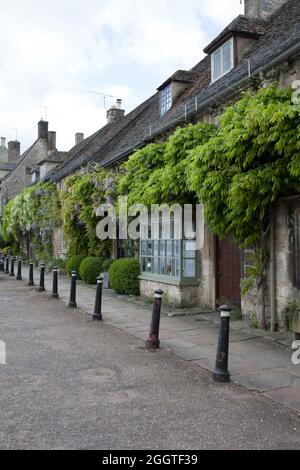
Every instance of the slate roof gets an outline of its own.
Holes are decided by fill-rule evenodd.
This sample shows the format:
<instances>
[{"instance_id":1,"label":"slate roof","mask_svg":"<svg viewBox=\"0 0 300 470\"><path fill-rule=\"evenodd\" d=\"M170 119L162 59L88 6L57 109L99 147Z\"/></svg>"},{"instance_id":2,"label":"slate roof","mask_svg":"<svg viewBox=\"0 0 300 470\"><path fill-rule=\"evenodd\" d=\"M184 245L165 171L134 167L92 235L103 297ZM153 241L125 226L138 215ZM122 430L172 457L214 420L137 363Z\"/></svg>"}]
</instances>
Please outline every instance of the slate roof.
<instances>
[{"instance_id":1,"label":"slate roof","mask_svg":"<svg viewBox=\"0 0 300 470\"><path fill-rule=\"evenodd\" d=\"M278 60L283 62L285 53L289 55L292 50L295 55L300 52L300 0L289 0L270 17L265 34L258 39L243 58L241 62L231 71L220 79L213 83L205 77L205 73L200 74L199 81L197 81L182 94L180 98L164 116L152 123L152 133L151 138L167 129L183 123L188 118L212 106L223 104L229 97L234 95L238 89L247 84L249 77L249 63L251 70L251 74L254 75L266 68L270 68L274 66ZM207 67L210 76L210 55L195 67ZM197 111L196 109L196 97L197 99Z\"/></svg>"},{"instance_id":2,"label":"slate roof","mask_svg":"<svg viewBox=\"0 0 300 470\"><path fill-rule=\"evenodd\" d=\"M171 76L161 85L159 86L157 90L161 90L171 83L172 81L184 83L193 83L197 76L196 77L196 73L192 72L194 71L178 70Z\"/></svg>"},{"instance_id":3,"label":"slate roof","mask_svg":"<svg viewBox=\"0 0 300 470\"><path fill-rule=\"evenodd\" d=\"M259 37L264 34L266 30L268 25L268 21L262 19L250 18L243 15L240 15L232 21L203 51L208 54L214 51L225 39L233 34L238 35L243 35L253 37Z\"/></svg>"},{"instance_id":4,"label":"slate roof","mask_svg":"<svg viewBox=\"0 0 300 470\"><path fill-rule=\"evenodd\" d=\"M71 149L68 155L68 161L60 166L54 171L46 176L52 180L56 181L66 176L77 169L84 164L90 161L109 160L111 155L117 152L124 153L127 149L131 149L143 139L144 128L146 124L159 116L159 94L157 93L140 105L119 121L106 125L98 131Z\"/></svg>"},{"instance_id":5,"label":"slate roof","mask_svg":"<svg viewBox=\"0 0 300 470\"><path fill-rule=\"evenodd\" d=\"M246 34L255 34L259 37L237 67L216 82L211 83L211 58L207 56L188 71L178 71L172 76L191 77L192 82L173 104L172 108L161 118L159 114L159 93L155 94L118 122L105 126L69 151L67 162L61 165L52 173L48 177L55 181L63 178L77 169L88 161L97 161L106 166L123 160L137 148L141 147L165 131L186 123L189 119L212 106L223 104L243 86L247 84L249 79L249 60L252 74L257 73L267 67L273 67L277 61L285 61L284 54L300 52L300 0L289 0L274 13L267 22L247 19L242 15L238 17L215 39L219 41L224 31L242 31Z\"/></svg>"}]
</instances>

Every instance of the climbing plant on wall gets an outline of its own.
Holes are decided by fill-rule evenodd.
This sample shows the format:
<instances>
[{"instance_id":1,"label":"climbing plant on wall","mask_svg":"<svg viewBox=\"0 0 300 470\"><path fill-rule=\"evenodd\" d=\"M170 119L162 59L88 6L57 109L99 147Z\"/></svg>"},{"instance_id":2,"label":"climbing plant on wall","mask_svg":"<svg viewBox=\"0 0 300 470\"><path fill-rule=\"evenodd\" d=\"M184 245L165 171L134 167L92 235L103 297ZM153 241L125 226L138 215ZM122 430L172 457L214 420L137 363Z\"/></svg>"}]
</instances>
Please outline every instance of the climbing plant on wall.
<instances>
[{"instance_id":1,"label":"climbing plant on wall","mask_svg":"<svg viewBox=\"0 0 300 470\"><path fill-rule=\"evenodd\" d=\"M118 188L120 195L128 195L128 204L142 203L146 205L165 203L183 203L195 202L196 193L192 191L187 183L187 170L191 159L190 154L190 150L201 144L205 143L215 134L216 130L215 126L205 123L200 123L193 125L191 124L183 128L178 128L168 139L166 143L150 144L134 153L123 166L124 174L119 178Z\"/></svg>"},{"instance_id":2,"label":"climbing plant on wall","mask_svg":"<svg viewBox=\"0 0 300 470\"><path fill-rule=\"evenodd\" d=\"M257 279L259 321L263 327L265 323L265 308L266 274L268 259L267 243L270 224L270 210L281 196L297 193L300 189L299 153L300 149L300 118L299 107L292 103L290 89L279 89L272 85L254 94L247 92L241 100L227 109L221 118L221 122L217 134L206 143L196 148L192 153L193 160L189 170L190 175L189 180L192 188L197 194L199 200L204 203L206 219L210 228L217 236L222 238L228 235L241 247L254 247L255 261L252 266L253 277L246 281L247 287L251 287L253 279Z\"/></svg>"},{"instance_id":3,"label":"climbing plant on wall","mask_svg":"<svg viewBox=\"0 0 300 470\"><path fill-rule=\"evenodd\" d=\"M64 234L69 248L69 255L80 254L96 255L103 256L103 251L111 250L111 241L100 242L96 234L96 226L99 220L96 215L95 210L100 204L106 203L108 196L111 196L114 190L112 185L106 184L109 179L113 180L114 176L113 172L109 172L98 165L93 165L93 167L88 167L66 178L63 189L60 193L60 198L62 209L62 217Z\"/></svg>"}]
</instances>

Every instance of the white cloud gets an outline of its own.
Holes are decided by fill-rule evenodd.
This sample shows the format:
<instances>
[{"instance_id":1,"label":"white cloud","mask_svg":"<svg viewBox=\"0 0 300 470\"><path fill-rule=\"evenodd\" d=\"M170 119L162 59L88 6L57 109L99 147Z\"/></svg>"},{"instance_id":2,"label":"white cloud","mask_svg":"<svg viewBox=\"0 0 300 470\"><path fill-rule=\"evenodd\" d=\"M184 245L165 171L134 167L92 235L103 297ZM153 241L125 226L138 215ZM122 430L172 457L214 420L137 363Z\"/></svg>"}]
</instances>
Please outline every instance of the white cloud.
<instances>
[{"instance_id":1,"label":"white cloud","mask_svg":"<svg viewBox=\"0 0 300 470\"><path fill-rule=\"evenodd\" d=\"M153 83L164 78L178 68L189 68L201 59L203 48L211 38L208 31L215 23L217 32L236 16L242 9L239 0L121 0L45 0L41 3L36 0L0 0L1 12L0 45L0 133L10 139L15 137L13 126L18 128L23 151L36 137L36 124L43 113L43 106L47 106L50 128L57 131L58 142L65 150L73 145L75 132L82 131L87 134L95 131L105 123L105 112L102 98L84 91L94 89L123 99L127 110L138 104L139 100L145 99L155 89L136 92L134 88L137 80L142 84L144 77L153 77ZM127 82L123 81L126 70Z\"/></svg>"}]
</instances>

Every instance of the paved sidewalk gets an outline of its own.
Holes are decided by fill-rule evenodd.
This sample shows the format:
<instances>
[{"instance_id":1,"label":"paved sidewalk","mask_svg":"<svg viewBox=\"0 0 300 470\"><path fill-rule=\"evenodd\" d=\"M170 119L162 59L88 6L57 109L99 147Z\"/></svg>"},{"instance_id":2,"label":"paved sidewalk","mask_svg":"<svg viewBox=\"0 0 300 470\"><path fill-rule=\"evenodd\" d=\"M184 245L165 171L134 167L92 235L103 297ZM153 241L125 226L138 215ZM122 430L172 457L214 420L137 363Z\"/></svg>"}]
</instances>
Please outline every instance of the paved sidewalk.
<instances>
[{"instance_id":1,"label":"paved sidewalk","mask_svg":"<svg viewBox=\"0 0 300 470\"><path fill-rule=\"evenodd\" d=\"M300 413L300 365L294 366L291 359L292 349L273 339L281 340L281 334L270 334L266 337L258 330L252 329L244 321L231 321L229 365L232 381L250 390L256 391L271 399ZM218 336L218 315L214 313L205 313L192 316L168 316L165 312L161 319L160 334L161 348L187 361L210 371L214 369ZM113 326L141 340L147 340L151 316L151 305L127 297L119 296L110 290L103 290L103 318L105 323ZM90 314L93 310L95 297L95 288L78 280L77 285L77 298L78 308ZM65 276L59 276L59 294L61 299L67 303L69 299L70 279ZM48 295L52 288L52 274L46 273L45 278L45 285ZM28 267L23 267L23 281L28 280ZM37 285L39 278L39 270L35 269L34 275Z\"/></svg>"},{"instance_id":2,"label":"paved sidewalk","mask_svg":"<svg viewBox=\"0 0 300 470\"><path fill-rule=\"evenodd\" d=\"M62 300L50 300L48 295L41 294L27 287L26 283L0 274L0 339L6 344L6 364L0 364L0 449L94 449L111 450L150 449L155 450L240 449L300 449L299 434L300 420L295 412L244 388L231 383L225 386L212 382L210 373L163 350L147 351L140 340L104 322L94 322L84 311L67 308Z\"/></svg>"}]
</instances>

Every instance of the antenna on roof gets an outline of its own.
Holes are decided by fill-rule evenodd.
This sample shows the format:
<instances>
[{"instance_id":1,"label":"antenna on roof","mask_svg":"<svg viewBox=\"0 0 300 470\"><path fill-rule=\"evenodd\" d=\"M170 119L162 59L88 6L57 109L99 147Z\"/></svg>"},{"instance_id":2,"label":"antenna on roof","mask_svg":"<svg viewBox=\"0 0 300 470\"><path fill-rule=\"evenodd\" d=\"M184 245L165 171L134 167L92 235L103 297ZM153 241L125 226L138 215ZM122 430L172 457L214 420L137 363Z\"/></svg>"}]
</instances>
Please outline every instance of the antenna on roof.
<instances>
[{"instance_id":1,"label":"antenna on roof","mask_svg":"<svg viewBox=\"0 0 300 470\"><path fill-rule=\"evenodd\" d=\"M90 90L90 93L102 96L103 98L104 105L105 111L107 111L106 102L106 98L114 98L114 96L100 92L92 90Z\"/></svg>"},{"instance_id":2,"label":"antenna on roof","mask_svg":"<svg viewBox=\"0 0 300 470\"><path fill-rule=\"evenodd\" d=\"M16 128L12 128L12 130L15 130L16 136L16 141L18 141L18 129Z\"/></svg>"}]
</instances>

